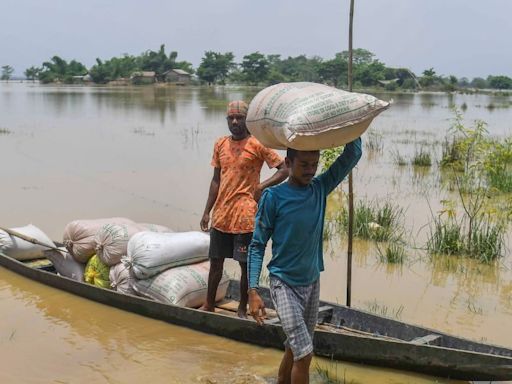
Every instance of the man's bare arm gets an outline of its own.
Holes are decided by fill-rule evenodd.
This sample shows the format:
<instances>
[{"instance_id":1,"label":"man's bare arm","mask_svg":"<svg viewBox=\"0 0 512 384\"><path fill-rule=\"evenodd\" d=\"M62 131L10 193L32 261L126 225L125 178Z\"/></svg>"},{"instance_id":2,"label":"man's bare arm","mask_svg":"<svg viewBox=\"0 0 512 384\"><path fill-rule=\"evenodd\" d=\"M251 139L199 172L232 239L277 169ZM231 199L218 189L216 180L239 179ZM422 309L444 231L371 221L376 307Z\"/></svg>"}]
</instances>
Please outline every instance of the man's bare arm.
<instances>
[{"instance_id":1,"label":"man's bare arm","mask_svg":"<svg viewBox=\"0 0 512 384\"><path fill-rule=\"evenodd\" d=\"M258 202L262 194L263 190L271 186L276 185L280 183L285 180L288 176L288 169L283 161L277 166L277 170L272 176L265 180L260 183L257 187L254 194L254 199Z\"/></svg>"},{"instance_id":2,"label":"man's bare arm","mask_svg":"<svg viewBox=\"0 0 512 384\"><path fill-rule=\"evenodd\" d=\"M201 229L204 231L208 231L210 218L210 213L214 205L218 195L220 183L221 175L221 168L214 168L214 173L210 185L208 197L206 205L200 224Z\"/></svg>"}]
</instances>

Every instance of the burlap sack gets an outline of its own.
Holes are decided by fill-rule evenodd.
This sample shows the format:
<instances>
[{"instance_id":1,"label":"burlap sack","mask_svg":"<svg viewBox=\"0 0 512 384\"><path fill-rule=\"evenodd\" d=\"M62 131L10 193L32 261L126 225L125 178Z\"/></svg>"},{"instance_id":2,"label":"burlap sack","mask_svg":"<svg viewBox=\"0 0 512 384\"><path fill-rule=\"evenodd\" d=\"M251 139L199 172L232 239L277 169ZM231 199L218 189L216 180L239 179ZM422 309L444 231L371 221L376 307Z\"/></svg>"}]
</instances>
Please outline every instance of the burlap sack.
<instances>
[{"instance_id":1,"label":"burlap sack","mask_svg":"<svg viewBox=\"0 0 512 384\"><path fill-rule=\"evenodd\" d=\"M378 99L371 95L348 92L320 84L305 82L281 83L265 88L254 97L250 104L246 121L249 130L263 145L276 149L285 149L289 147L299 150L317 150L336 147L350 142L362 135L370 124L374 117L389 107L389 103Z\"/></svg>"},{"instance_id":2,"label":"burlap sack","mask_svg":"<svg viewBox=\"0 0 512 384\"><path fill-rule=\"evenodd\" d=\"M94 239L96 246L96 253L102 262L109 266L112 266L118 264L123 256L126 256L128 242L133 235L144 230L142 227L135 223L117 224L113 224L109 223L102 226L95 234Z\"/></svg>"},{"instance_id":3,"label":"burlap sack","mask_svg":"<svg viewBox=\"0 0 512 384\"><path fill-rule=\"evenodd\" d=\"M50 249L49 248L29 242L15 236L11 236L4 231L0 230L0 251L13 258L19 260L27 260L44 257L43 251ZM52 247L56 246L50 238L41 230L37 227L31 224L27 225L27 226L15 228L10 228L14 231L21 234L35 239Z\"/></svg>"},{"instance_id":4,"label":"burlap sack","mask_svg":"<svg viewBox=\"0 0 512 384\"><path fill-rule=\"evenodd\" d=\"M206 302L207 285L210 263L210 261L179 267L169 269L149 279L143 280L134 280L132 286L139 295L151 298L157 301L182 306L196 308L201 306ZM228 275L224 272L218 287L216 294L216 301L222 300L226 294L229 282Z\"/></svg>"},{"instance_id":5,"label":"burlap sack","mask_svg":"<svg viewBox=\"0 0 512 384\"><path fill-rule=\"evenodd\" d=\"M75 220L67 224L64 231L63 240L66 247L68 249L75 260L85 264L95 252L96 244L94 240L94 237L99 229L106 224L119 224L134 223L131 219L119 217L113 218L98 219L86 220Z\"/></svg>"},{"instance_id":6,"label":"burlap sack","mask_svg":"<svg viewBox=\"0 0 512 384\"><path fill-rule=\"evenodd\" d=\"M165 233L147 232L148 231L135 234L128 243L127 256L122 258L122 262L126 265L131 268L136 278L141 279L147 279L167 269L178 266L196 263L207 259L208 255L210 239L208 234L196 231L184 232Z\"/></svg>"}]
</instances>

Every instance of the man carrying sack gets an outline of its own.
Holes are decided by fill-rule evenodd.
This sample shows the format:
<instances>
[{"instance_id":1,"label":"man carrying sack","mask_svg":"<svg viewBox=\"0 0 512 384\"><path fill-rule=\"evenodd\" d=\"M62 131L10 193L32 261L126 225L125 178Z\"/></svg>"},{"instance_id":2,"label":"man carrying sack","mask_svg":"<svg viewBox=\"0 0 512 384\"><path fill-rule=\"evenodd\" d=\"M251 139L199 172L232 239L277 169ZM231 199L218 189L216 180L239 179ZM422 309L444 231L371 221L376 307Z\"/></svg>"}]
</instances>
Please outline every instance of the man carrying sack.
<instances>
[{"instance_id":1,"label":"man carrying sack","mask_svg":"<svg viewBox=\"0 0 512 384\"><path fill-rule=\"evenodd\" d=\"M289 170L288 182L269 188L263 192L256 217L254 234L250 245L248 260L249 287L249 310L254 319L261 325L265 317L265 306L258 292L258 287L266 245L272 237L272 257L267 266L269 271L271 297L283 329L287 337L285 344L285 353L279 369L278 383L289 383L296 384L309 383L309 368L313 351L313 335L318 313L320 288L319 277L324 268L323 261L323 231L327 195L335 189L358 162L362 154L361 139L359 138L346 145L343 152L327 171L315 177L320 155L319 151L302 151L291 149L287 150L286 164Z\"/></svg>"}]
</instances>

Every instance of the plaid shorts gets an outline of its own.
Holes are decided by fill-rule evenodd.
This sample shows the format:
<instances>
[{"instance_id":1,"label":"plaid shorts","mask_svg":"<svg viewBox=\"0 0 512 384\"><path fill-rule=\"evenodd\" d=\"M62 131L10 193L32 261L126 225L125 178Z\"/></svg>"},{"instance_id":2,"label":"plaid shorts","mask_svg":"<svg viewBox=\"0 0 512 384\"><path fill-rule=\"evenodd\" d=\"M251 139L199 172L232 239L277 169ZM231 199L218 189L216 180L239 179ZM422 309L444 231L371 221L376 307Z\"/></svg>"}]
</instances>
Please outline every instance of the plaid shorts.
<instances>
[{"instance_id":1,"label":"plaid shorts","mask_svg":"<svg viewBox=\"0 0 512 384\"><path fill-rule=\"evenodd\" d=\"M313 334L317 321L319 302L320 284L319 279L313 284L305 286L290 286L275 276L270 276L271 297L284 331L287 337L285 341L285 346L290 348L293 354L294 361L300 360L309 354L313 352Z\"/></svg>"}]
</instances>

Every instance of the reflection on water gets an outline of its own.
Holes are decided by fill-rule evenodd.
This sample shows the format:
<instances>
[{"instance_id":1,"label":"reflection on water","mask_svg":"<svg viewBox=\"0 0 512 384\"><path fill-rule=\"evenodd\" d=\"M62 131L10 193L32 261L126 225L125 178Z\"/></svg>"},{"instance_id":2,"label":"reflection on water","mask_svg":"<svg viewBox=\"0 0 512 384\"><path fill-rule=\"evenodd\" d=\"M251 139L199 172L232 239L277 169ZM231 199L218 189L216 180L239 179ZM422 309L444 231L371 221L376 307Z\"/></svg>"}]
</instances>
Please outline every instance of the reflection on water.
<instances>
[{"instance_id":1,"label":"reflection on water","mask_svg":"<svg viewBox=\"0 0 512 384\"><path fill-rule=\"evenodd\" d=\"M14 227L34 223L55 239L61 241L64 225L73 219L115 216L127 216L137 221L164 224L176 230L198 229L212 173L210 164L214 139L228 133L225 117L225 104L232 99L249 99L259 90L252 88L201 87L61 87L32 84L0 83L0 127L12 131L11 135L0 135L0 151L8 166L2 167L2 198L8 203L1 206L2 225ZM512 314L512 281L510 256L488 267L466 259L428 257L424 250L429 231L428 224L442 207L440 201L452 197L451 192L443 187L438 166L442 143L450 125L451 105L467 105L465 120L483 119L492 135L510 135L511 108L484 108L490 104L510 105L510 97L479 95L411 94L383 94L376 95L386 100L395 99L392 107L373 122L371 128L378 136L381 149L369 153L368 148L354 174L355 200L391 201L405 210L404 227L408 246L406 263L398 266L380 263L376 245L356 239L354 246L352 301L354 306L367 310L386 309L391 315L401 308L401 320L512 347L512 334L501 331L508 328ZM61 382L135 382L148 379L157 382L199 382L213 378L219 383L236 378L267 377L273 375L281 353L227 341L107 308L31 283L0 269L0 307L4 315L0 329L0 356L8 369L0 374L0 382L11 382L22 370L24 382L50 381ZM335 234L325 245L326 270L322 276L322 297L333 302L345 303L346 234ZM433 382L423 378L343 364L349 379L355 382ZM412 167L411 160L420 148L428 150L432 158L432 167ZM331 212L340 209L346 190L346 185L328 201ZM399 152L406 160L406 166L397 166L393 154ZM271 173L264 167L264 177Z\"/></svg>"}]
</instances>

